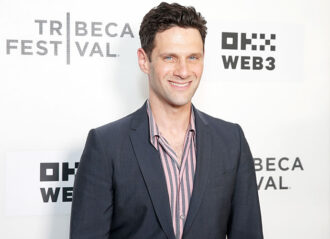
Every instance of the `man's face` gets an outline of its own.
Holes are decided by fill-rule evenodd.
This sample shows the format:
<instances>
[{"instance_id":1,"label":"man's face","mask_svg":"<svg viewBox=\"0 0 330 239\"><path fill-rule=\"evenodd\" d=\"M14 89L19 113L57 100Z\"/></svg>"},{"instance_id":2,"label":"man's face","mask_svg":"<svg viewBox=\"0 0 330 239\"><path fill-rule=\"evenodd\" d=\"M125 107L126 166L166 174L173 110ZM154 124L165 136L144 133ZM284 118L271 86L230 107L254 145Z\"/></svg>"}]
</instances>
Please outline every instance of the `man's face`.
<instances>
[{"instance_id":1,"label":"man's face","mask_svg":"<svg viewBox=\"0 0 330 239\"><path fill-rule=\"evenodd\" d=\"M141 67L140 56L139 57L140 68L149 75L149 95L150 99L157 98L158 102L170 105L176 107L185 105L191 102L191 100L199 84L203 70L204 54L202 38L198 30L193 28L183 28L175 26L163 32L157 33L154 40L155 46L151 54L151 61L145 61L145 68Z\"/></svg>"}]
</instances>

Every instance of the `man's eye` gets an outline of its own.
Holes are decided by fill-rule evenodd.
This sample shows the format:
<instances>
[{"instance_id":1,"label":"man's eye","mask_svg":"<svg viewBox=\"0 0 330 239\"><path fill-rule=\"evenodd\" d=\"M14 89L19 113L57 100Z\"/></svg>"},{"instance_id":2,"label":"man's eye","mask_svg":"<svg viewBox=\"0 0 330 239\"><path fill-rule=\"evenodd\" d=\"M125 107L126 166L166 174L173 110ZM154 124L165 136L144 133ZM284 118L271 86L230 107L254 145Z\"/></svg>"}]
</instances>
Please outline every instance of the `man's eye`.
<instances>
[{"instance_id":1,"label":"man's eye","mask_svg":"<svg viewBox=\"0 0 330 239\"><path fill-rule=\"evenodd\" d=\"M190 56L189 59L192 60L196 60L199 59L195 56Z\"/></svg>"},{"instance_id":2,"label":"man's eye","mask_svg":"<svg viewBox=\"0 0 330 239\"><path fill-rule=\"evenodd\" d=\"M173 60L173 57L171 56L166 56L165 55L164 60L169 61Z\"/></svg>"}]
</instances>

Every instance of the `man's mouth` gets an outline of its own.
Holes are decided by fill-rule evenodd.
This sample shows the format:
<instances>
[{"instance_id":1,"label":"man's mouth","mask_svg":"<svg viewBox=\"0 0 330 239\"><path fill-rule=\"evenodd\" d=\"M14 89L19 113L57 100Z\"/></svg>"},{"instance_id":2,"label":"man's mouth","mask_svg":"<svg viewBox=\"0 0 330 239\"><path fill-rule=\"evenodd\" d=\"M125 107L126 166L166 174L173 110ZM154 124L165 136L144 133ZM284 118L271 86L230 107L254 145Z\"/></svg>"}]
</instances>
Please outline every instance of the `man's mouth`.
<instances>
[{"instance_id":1,"label":"man's mouth","mask_svg":"<svg viewBox=\"0 0 330 239\"><path fill-rule=\"evenodd\" d=\"M188 86L191 82L179 83L181 82L174 82L170 81L170 84L176 87L182 87L183 88Z\"/></svg>"}]
</instances>

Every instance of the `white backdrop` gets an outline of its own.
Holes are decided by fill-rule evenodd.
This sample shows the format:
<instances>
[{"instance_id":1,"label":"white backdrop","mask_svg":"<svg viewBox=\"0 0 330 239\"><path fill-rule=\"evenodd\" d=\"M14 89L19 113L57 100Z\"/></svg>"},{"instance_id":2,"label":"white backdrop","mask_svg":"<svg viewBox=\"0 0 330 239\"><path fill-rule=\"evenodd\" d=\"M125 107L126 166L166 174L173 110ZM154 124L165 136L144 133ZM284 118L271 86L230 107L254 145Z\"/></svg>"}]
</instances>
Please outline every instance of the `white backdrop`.
<instances>
[{"instance_id":1,"label":"white backdrop","mask_svg":"<svg viewBox=\"0 0 330 239\"><path fill-rule=\"evenodd\" d=\"M0 237L7 239L25 238L42 239L68 238L72 187L75 170L89 130L124 116L142 105L147 96L147 79L139 70L136 58L136 51L139 46L138 30L143 15L160 1L145 0L136 2L120 1L82 1L0 0L0 7L0 206ZM243 128L255 158L264 229L265 239L307 239L311 238L330 239L330 35L330 2L325 0L303 1L177 1L185 5L192 5L206 17L209 29L206 44L206 54L204 76L193 102L200 109L225 120L239 123ZM226 68L226 61L237 60L236 68L230 65ZM244 37L248 39L245 50L241 43ZM233 49L225 49L224 44L230 45Z\"/></svg>"}]
</instances>

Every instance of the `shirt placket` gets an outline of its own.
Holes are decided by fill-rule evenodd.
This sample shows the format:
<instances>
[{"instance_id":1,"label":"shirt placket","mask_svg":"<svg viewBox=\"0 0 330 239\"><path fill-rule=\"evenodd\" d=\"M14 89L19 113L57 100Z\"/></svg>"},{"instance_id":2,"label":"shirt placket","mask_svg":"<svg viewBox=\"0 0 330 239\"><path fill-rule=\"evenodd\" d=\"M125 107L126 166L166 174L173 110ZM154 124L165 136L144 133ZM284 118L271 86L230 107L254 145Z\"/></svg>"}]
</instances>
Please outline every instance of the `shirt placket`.
<instances>
[{"instance_id":1,"label":"shirt placket","mask_svg":"<svg viewBox=\"0 0 330 239\"><path fill-rule=\"evenodd\" d=\"M185 149L187 147L186 151L184 150L181 161L181 166L179 172L179 180L178 205L179 203L178 212L179 212L177 220L179 221L180 227L178 238L182 238L183 229L186 219L186 214L187 208L188 203L183 200L188 200L188 199L185 195L185 191L183 190L187 189L182 185L184 183L183 178L185 177L186 169L186 162L188 159L189 147L188 149L190 137L191 132L189 131L188 130L186 137L185 136L184 149Z\"/></svg>"},{"instance_id":2,"label":"shirt placket","mask_svg":"<svg viewBox=\"0 0 330 239\"><path fill-rule=\"evenodd\" d=\"M186 218L186 210L185 206L188 204L183 200L187 200L184 195L184 188L182 184L183 183L183 179L185 172L186 161L188 157L188 154L183 154L182 156L181 163L181 167L179 166L176 154L173 155L166 150L167 147L170 148L169 144L167 142L163 137L160 143L162 144L167 144L166 146L164 145L163 146L164 149L167 153L172 162L171 163L175 165L176 175L177 175L176 180L177 190L175 200L175 208L174 213L176 215L172 215L173 221L173 225L175 229L176 237L177 239L181 238L182 233L184 225ZM189 131L185 138L184 147L185 148L189 142L189 137L190 132Z\"/></svg>"}]
</instances>

